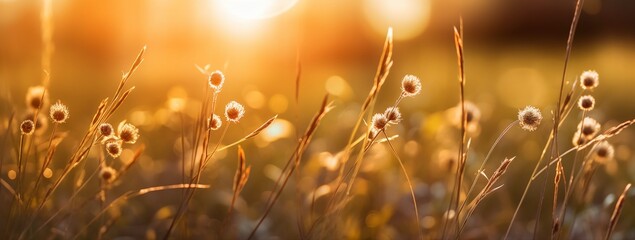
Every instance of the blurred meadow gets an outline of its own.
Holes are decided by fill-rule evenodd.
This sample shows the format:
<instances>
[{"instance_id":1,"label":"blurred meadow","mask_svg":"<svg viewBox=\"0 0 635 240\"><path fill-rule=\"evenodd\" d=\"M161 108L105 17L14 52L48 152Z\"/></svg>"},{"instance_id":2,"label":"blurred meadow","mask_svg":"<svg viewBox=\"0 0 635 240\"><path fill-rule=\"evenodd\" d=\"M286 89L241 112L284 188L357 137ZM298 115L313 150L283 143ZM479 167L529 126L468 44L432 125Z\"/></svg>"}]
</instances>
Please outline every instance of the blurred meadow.
<instances>
[{"instance_id":1,"label":"blurred meadow","mask_svg":"<svg viewBox=\"0 0 635 240\"><path fill-rule=\"evenodd\" d=\"M624 188L635 179L635 130L629 127L635 117L635 67L635 2L624 0L583 0L564 80L563 75L569 30L576 10L576 0L391 0L317 1L303 0L89 1L67 0L0 0L0 227L1 237L8 239L430 239L635 239L635 191ZM120 154L112 158L105 147L110 142L96 127L108 122L116 129L122 120L138 129L139 138L124 144ZM365 138L376 123L371 117L394 105L397 98L401 118L374 137ZM596 119L602 127L576 151L572 139L584 117ZM524 131L516 121L526 105L538 108L543 120L535 131ZM465 109L469 114L461 115L457 36L463 43ZM237 122L226 122L225 106L232 100L244 105L244 116ZM28 106L30 87L45 86L47 103L35 108ZM403 80L409 74L421 80L421 92L416 96L404 97ZM392 61L379 93L371 94L385 53ZM58 100L68 107L69 118L56 125L48 114ZM599 73L599 85L591 90L580 88L581 74L589 69ZM37 123L47 125L30 134L20 133L22 120L33 119L34 110L42 114ZM596 99L592 111L578 109L578 96L591 95ZM216 69L224 75L221 92L210 90L210 79ZM605 138L611 146L609 160L596 161L599 147ZM208 130L207 119L213 111L223 120L220 130ZM549 141L559 109L567 110L558 128L556 141ZM492 180L503 159L513 159L500 179ZM528 185L536 165L547 168ZM107 110L95 119L99 105L107 97ZM138 55L143 59L134 72L127 73ZM129 95L115 94L124 77L122 92L134 86ZM547 163L572 148L557 165ZM239 145L244 151L245 170L241 171ZM116 178L103 176L108 167L116 170ZM494 189L478 199L490 181ZM463 185L456 191L458 169ZM209 163L201 169L200 159L209 157ZM570 93L572 101L558 101ZM115 140L125 140L119 129ZM313 118L322 109L323 116Z\"/></svg>"}]
</instances>

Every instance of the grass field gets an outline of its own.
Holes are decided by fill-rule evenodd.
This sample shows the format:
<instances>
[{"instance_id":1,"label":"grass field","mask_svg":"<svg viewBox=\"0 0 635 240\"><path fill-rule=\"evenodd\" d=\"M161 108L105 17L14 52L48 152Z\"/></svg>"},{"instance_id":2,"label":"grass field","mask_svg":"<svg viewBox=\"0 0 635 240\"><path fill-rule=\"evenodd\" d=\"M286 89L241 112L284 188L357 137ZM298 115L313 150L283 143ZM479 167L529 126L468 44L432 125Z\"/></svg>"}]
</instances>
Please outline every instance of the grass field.
<instances>
[{"instance_id":1,"label":"grass field","mask_svg":"<svg viewBox=\"0 0 635 240\"><path fill-rule=\"evenodd\" d=\"M634 82L635 33L630 23L635 4L625 1L469 1L393 0L323 1L291 0L106 1L0 0L0 205L0 237L6 239L635 239L635 207L631 185L635 177Z\"/></svg>"}]
</instances>

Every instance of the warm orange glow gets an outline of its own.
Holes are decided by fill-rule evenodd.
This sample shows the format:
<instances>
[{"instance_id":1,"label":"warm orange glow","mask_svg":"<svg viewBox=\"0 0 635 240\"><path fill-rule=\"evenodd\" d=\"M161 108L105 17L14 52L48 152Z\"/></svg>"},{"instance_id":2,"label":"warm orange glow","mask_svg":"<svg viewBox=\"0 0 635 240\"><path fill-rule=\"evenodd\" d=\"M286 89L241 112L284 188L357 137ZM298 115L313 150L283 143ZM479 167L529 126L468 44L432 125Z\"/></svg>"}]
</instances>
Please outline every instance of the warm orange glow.
<instances>
[{"instance_id":1,"label":"warm orange glow","mask_svg":"<svg viewBox=\"0 0 635 240\"><path fill-rule=\"evenodd\" d=\"M365 9L366 17L375 31L381 34L385 32L388 27L393 27L395 31L394 39L406 40L414 38L421 34L427 27L430 17L430 0L394 0L390 1L374 0L365 0Z\"/></svg>"},{"instance_id":2,"label":"warm orange glow","mask_svg":"<svg viewBox=\"0 0 635 240\"><path fill-rule=\"evenodd\" d=\"M272 18L285 12L292 8L297 2L297 0L217 0L215 5L220 8L221 11L228 13L232 16L241 19L261 19Z\"/></svg>"}]
</instances>

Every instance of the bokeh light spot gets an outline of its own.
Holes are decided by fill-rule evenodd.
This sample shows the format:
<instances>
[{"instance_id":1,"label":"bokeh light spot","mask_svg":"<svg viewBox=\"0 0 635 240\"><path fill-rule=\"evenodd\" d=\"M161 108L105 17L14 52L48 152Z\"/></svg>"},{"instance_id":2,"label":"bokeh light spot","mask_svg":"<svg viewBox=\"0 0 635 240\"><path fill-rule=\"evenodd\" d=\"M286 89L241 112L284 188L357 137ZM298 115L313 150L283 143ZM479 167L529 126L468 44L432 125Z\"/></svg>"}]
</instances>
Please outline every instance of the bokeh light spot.
<instances>
[{"instance_id":1,"label":"bokeh light spot","mask_svg":"<svg viewBox=\"0 0 635 240\"><path fill-rule=\"evenodd\" d=\"M270 110L276 113L282 113L286 111L288 107L288 101L286 96L280 94L276 94L269 99L269 106Z\"/></svg>"}]
</instances>

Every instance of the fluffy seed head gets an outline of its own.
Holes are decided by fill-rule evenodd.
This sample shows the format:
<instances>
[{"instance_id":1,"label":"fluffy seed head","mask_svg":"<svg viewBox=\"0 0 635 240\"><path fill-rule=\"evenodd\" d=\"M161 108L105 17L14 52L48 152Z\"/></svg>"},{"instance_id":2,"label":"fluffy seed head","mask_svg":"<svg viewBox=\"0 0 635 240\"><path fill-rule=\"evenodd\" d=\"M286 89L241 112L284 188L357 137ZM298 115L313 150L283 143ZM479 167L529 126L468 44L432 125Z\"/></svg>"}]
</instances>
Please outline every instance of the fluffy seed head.
<instances>
[{"instance_id":1,"label":"fluffy seed head","mask_svg":"<svg viewBox=\"0 0 635 240\"><path fill-rule=\"evenodd\" d=\"M35 124L35 129L34 133L37 135L41 135L42 134L47 130L48 126L48 118L43 114L38 114L37 119L38 120L34 122ZM34 119L34 112L29 111L24 117L23 120L29 120L33 121Z\"/></svg>"},{"instance_id":2,"label":"fluffy seed head","mask_svg":"<svg viewBox=\"0 0 635 240\"><path fill-rule=\"evenodd\" d=\"M375 128L370 128L367 138L369 141L373 139L377 136L378 132Z\"/></svg>"},{"instance_id":3,"label":"fluffy seed head","mask_svg":"<svg viewBox=\"0 0 635 240\"><path fill-rule=\"evenodd\" d=\"M64 123L69 117L69 112L67 106L61 103L62 102L58 102L56 103L50 107L50 116L54 123Z\"/></svg>"},{"instance_id":4,"label":"fluffy seed head","mask_svg":"<svg viewBox=\"0 0 635 240\"><path fill-rule=\"evenodd\" d=\"M210 74L208 80L209 86L217 92L219 92L221 89L225 80L224 74L221 71L217 70Z\"/></svg>"},{"instance_id":5,"label":"fluffy seed head","mask_svg":"<svg viewBox=\"0 0 635 240\"><path fill-rule=\"evenodd\" d=\"M100 124L99 128L101 135L106 137L111 136L114 134L114 129L111 124L107 123L104 123Z\"/></svg>"},{"instance_id":6,"label":"fluffy seed head","mask_svg":"<svg viewBox=\"0 0 635 240\"><path fill-rule=\"evenodd\" d=\"M222 121L220 117L218 115L214 114L213 115L211 118L208 118L208 128L211 130L215 130L219 129L222 125Z\"/></svg>"},{"instance_id":7,"label":"fluffy seed head","mask_svg":"<svg viewBox=\"0 0 635 240\"><path fill-rule=\"evenodd\" d=\"M599 163L604 163L609 160L613 159L614 155L614 149L612 145L606 141L602 141L596 145L593 151L593 155L595 160Z\"/></svg>"},{"instance_id":8,"label":"fluffy seed head","mask_svg":"<svg viewBox=\"0 0 635 240\"><path fill-rule=\"evenodd\" d=\"M402 118L401 115L400 111L398 107L390 107L385 110L384 114L390 123L396 124L400 122Z\"/></svg>"},{"instance_id":9,"label":"fluffy seed head","mask_svg":"<svg viewBox=\"0 0 635 240\"><path fill-rule=\"evenodd\" d=\"M33 121L27 119L22 122L20 126L20 130L23 135L31 135L34 131L35 129L35 125Z\"/></svg>"},{"instance_id":10,"label":"fluffy seed head","mask_svg":"<svg viewBox=\"0 0 635 240\"><path fill-rule=\"evenodd\" d=\"M593 109L595 104L595 100L593 96L589 95L584 95L579 98L578 105L581 110L585 111L589 111Z\"/></svg>"},{"instance_id":11,"label":"fluffy seed head","mask_svg":"<svg viewBox=\"0 0 635 240\"><path fill-rule=\"evenodd\" d=\"M595 137L599 132L601 128L601 125L594 119L590 117L585 117L578 125L578 130L582 135L582 137L587 138L585 139L589 140Z\"/></svg>"},{"instance_id":12,"label":"fluffy seed head","mask_svg":"<svg viewBox=\"0 0 635 240\"><path fill-rule=\"evenodd\" d=\"M117 171L111 167L102 167L99 174L102 180L108 183L111 183L115 178L116 180Z\"/></svg>"},{"instance_id":13,"label":"fluffy seed head","mask_svg":"<svg viewBox=\"0 0 635 240\"><path fill-rule=\"evenodd\" d=\"M47 104L48 106L48 93L45 93L45 88L42 86L37 86L33 87L30 87L27 92L26 97L26 106L34 110L44 108ZM44 94L44 97L41 96Z\"/></svg>"},{"instance_id":14,"label":"fluffy seed head","mask_svg":"<svg viewBox=\"0 0 635 240\"><path fill-rule=\"evenodd\" d=\"M372 125L374 129L379 131L385 128L388 123L388 119L385 115L380 113L376 113L372 118Z\"/></svg>"},{"instance_id":15,"label":"fluffy seed head","mask_svg":"<svg viewBox=\"0 0 635 240\"><path fill-rule=\"evenodd\" d=\"M598 86L599 84L599 75L596 71L592 70L588 70L583 72L580 77L580 85L582 89L592 89Z\"/></svg>"},{"instance_id":16,"label":"fluffy seed head","mask_svg":"<svg viewBox=\"0 0 635 240\"><path fill-rule=\"evenodd\" d=\"M122 144L121 140L117 140L113 139L114 140L108 140L105 144L106 151L107 151L109 155L113 158L115 158L119 157L122 151L122 149L121 144Z\"/></svg>"},{"instance_id":17,"label":"fluffy seed head","mask_svg":"<svg viewBox=\"0 0 635 240\"><path fill-rule=\"evenodd\" d=\"M237 123L244 115L245 111L243 106L237 102L236 101L232 101L226 105L225 110L225 116L227 120L227 121Z\"/></svg>"},{"instance_id":18,"label":"fluffy seed head","mask_svg":"<svg viewBox=\"0 0 635 240\"><path fill-rule=\"evenodd\" d=\"M420 93L422 86L421 88L421 83L419 78L413 75L405 75L402 81L402 88L401 86L402 91L402 95L406 97L414 96Z\"/></svg>"},{"instance_id":19,"label":"fluffy seed head","mask_svg":"<svg viewBox=\"0 0 635 240\"><path fill-rule=\"evenodd\" d=\"M528 131L532 131L536 130L540 123L542 119L542 116L540 110L534 107L530 106L526 106L524 109L520 110L518 114L518 118L520 125L523 129Z\"/></svg>"},{"instance_id":20,"label":"fluffy seed head","mask_svg":"<svg viewBox=\"0 0 635 240\"><path fill-rule=\"evenodd\" d=\"M572 139L573 146L577 147L585 144L588 142L586 137L585 139L584 135L583 137L580 131L576 131Z\"/></svg>"},{"instance_id":21,"label":"fluffy seed head","mask_svg":"<svg viewBox=\"0 0 635 240\"><path fill-rule=\"evenodd\" d=\"M124 121L118 126L118 135L121 140L125 143L127 143L134 144L137 140L139 137L139 130L133 125Z\"/></svg>"}]
</instances>

